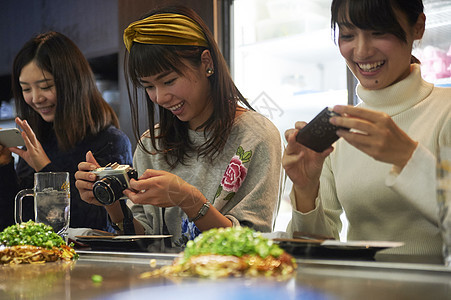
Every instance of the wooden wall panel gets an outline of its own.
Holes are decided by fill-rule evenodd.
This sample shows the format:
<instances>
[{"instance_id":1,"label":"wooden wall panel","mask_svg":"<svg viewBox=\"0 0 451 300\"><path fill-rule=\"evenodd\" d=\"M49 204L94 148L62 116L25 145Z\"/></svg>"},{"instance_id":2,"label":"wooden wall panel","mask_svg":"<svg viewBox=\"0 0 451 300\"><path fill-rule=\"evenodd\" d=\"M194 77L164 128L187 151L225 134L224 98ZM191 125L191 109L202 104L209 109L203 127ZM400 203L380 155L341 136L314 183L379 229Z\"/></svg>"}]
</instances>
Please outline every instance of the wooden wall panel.
<instances>
[{"instance_id":1,"label":"wooden wall panel","mask_svg":"<svg viewBox=\"0 0 451 300\"><path fill-rule=\"evenodd\" d=\"M51 0L10 0L0 2L0 75L9 74L14 56L26 41L36 34L51 30L58 31L68 36L78 45L87 58L117 53L119 44L118 35L118 11L117 0L73 0L69 1Z\"/></svg>"},{"instance_id":2,"label":"wooden wall panel","mask_svg":"<svg viewBox=\"0 0 451 300\"><path fill-rule=\"evenodd\" d=\"M32 36L40 30L40 4L41 0L35 1L30 1L18 0L16 1L2 1L0 8L0 75L7 75L11 72L12 62L16 53L25 42Z\"/></svg>"}]
</instances>

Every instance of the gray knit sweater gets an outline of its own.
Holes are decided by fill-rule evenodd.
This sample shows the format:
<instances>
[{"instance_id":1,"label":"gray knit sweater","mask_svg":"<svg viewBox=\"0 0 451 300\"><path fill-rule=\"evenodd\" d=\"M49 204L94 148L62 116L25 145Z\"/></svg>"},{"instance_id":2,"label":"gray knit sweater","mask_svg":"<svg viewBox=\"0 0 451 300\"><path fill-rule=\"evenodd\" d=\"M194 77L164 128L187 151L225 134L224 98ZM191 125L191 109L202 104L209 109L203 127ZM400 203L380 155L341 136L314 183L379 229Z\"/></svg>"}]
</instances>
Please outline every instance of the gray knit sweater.
<instances>
[{"instance_id":1,"label":"gray knit sweater","mask_svg":"<svg viewBox=\"0 0 451 300\"><path fill-rule=\"evenodd\" d=\"M271 231L278 203L279 183L281 171L281 141L279 131L268 119L256 112L248 111L237 118L225 147L218 157L211 163L205 158L192 155L187 160L185 165L178 164L175 169L170 170L163 156L159 154L150 155L137 146L134 156L134 166L140 175L147 169L155 169L171 172L197 188L221 213L231 220L234 226L238 225L247 226L259 231L266 232ZM162 209L151 205L132 205L132 210L135 218L141 222L145 229L146 234L163 234L163 226ZM181 236L181 225L182 217L186 217L185 213L178 207L165 208L164 220L169 231L173 236L172 241L177 241ZM189 136L196 146L205 142L204 133L190 130ZM143 142L147 149L152 149L150 138L143 137ZM240 182L246 172L245 181Z\"/></svg>"}]
</instances>

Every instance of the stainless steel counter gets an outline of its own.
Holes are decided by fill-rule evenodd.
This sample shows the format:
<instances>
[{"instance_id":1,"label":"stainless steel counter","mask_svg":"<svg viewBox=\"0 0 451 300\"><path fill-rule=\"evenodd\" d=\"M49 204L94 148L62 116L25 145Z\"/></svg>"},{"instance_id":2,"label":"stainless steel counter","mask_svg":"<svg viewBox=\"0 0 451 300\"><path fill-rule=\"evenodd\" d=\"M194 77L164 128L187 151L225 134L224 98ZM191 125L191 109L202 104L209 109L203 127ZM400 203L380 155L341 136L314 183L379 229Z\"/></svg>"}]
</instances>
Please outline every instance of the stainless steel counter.
<instances>
[{"instance_id":1,"label":"stainless steel counter","mask_svg":"<svg viewBox=\"0 0 451 300\"><path fill-rule=\"evenodd\" d=\"M172 280L164 278L140 279L139 275L152 269L149 262L155 258L158 267L172 263L175 254L130 253L79 251L80 259L71 263L62 262L33 265L0 266L0 299L163 299L167 300L206 299L343 299L351 300L356 299L451 299L451 269L437 264L429 264L386 262L324 260L299 259L297 273L291 280L279 282L262 278L245 278L216 280L187 278ZM91 279L92 275L100 275L104 278L99 284Z\"/></svg>"}]
</instances>

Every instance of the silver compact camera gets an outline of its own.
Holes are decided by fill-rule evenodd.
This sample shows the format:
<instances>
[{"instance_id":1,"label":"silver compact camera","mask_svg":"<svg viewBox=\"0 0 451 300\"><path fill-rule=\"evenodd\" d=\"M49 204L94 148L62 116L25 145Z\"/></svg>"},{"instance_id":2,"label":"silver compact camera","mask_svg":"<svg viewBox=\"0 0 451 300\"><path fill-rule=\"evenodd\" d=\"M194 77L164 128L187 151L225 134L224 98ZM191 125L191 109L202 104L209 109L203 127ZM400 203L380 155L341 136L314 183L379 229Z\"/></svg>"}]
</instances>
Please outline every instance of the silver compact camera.
<instances>
[{"instance_id":1,"label":"silver compact camera","mask_svg":"<svg viewBox=\"0 0 451 300\"><path fill-rule=\"evenodd\" d=\"M129 187L129 183L132 178L136 180L138 177L137 171L128 165L120 165L117 163L109 164L91 171L93 173L97 175L98 180L94 183L93 188L93 192L96 199L101 203L105 205L109 205L113 203L117 200L125 198L122 192Z\"/></svg>"}]
</instances>

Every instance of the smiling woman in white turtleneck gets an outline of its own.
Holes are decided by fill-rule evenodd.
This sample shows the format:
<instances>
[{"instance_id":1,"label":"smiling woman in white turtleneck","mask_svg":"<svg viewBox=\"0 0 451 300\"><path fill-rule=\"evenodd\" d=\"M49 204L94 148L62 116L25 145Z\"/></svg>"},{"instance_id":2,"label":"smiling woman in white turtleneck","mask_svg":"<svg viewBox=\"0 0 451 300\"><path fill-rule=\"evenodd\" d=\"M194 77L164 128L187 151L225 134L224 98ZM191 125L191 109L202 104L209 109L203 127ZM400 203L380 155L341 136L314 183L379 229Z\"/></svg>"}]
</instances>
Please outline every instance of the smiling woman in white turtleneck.
<instances>
[{"instance_id":1,"label":"smiling woman in white turtleneck","mask_svg":"<svg viewBox=\"0 0 451 300\"><path fill-rule=\"evenodd\" d=\"M333 109L343 116L331 118L330 123L352 129L336 132L342 138L333 146L321 153L315 152L294 141L297 131L304 126L305 122L296 122L296 128L286 131L288 145L284 154L283 165L293 184L291 195L293 210L292 220L288 227L289 232L299 231L338 237L342 227L340 216L344 211L349 222L347 236L349 240L383 240L405 242L404 246L387 250L388 253L441 256L442 239L439 232L435 188L435 152L440 145L451 145L451 89L436 87L422 79L419 65L411 62L411 53L413 42L422 38L425 26L422 0L416 0L404 5L400 1L382 2L367 1L343 0L334 0L332 4L332 25L339 30L338 42L341 54L358 80L357 95L363 101L357 106L337 106ZM381 19L369 21L378 10L387 12Z\"/></svg>"}]
</instances>

